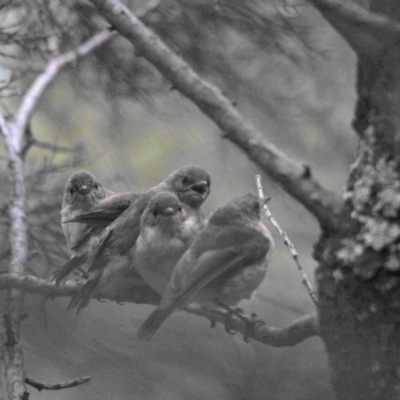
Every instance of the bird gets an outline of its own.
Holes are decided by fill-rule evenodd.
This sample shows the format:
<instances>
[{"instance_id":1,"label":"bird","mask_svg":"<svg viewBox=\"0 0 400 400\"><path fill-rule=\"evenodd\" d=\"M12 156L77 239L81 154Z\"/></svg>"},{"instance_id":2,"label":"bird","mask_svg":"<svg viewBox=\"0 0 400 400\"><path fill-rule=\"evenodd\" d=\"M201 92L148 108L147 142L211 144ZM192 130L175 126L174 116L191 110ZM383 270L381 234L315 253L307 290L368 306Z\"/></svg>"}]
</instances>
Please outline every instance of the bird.
<instances>
[{"instance_id":1,"label":"bird","mask_svg":"<svg viewBox=\"0 0 400 400\"><path fill-rule=\"evenodd\" d=\"M134 262L135 268L139 274L150 287L160 294L162 294L172 274L173 269L180 258L190 245L201 228L196 219L188 214L183 207L177 196L171 192L161 192L152 197L141 217L140 230L140 234L136 242L134 257Z\"/></svg>"},{"instance_id":2,"label":"bird","mask_svg":"<svg viewBox=\"0 0 400 400\"><path fill-rule=\"evenodd\" d=\"M103 187L99 181L93 174L88 171L78 171L71 176L66 186L63 199L61 211L61 220L63 231L67 241L71 254L69 261L61 268L53 273L50 278L58 284L81 265L86 260L87 252L98 238L106 226L108 225L136 200L142 194L133 192L116 193ZM98 223L94 224L90 221L78 223L71 223L75 217L93 209L97 209L96 207L106 208L110 211L103 219L103 223Z\"/></svg>"},{"instance_id":3,"label":"bird","mask_svg":"<svg viewBox=\"0 0 400 400\"><path fill-rule=\"evenodd\" d=\"M191 245L178 262L166 287L159 305L144 322L138 332L138 338L147 340L151 339L164 321L175 311L194 304L198 306L213 309L218 308L222 305L224 309L236 306L242 300L252 298L255 291L265 278L271 252L274 246L273 240L269 231L261 221L260 206L260 200L252 193L229 200L212 213L204 227Z\"/></svg>"},{"instance_id":4,"label":"bird","mask_svg":"<svg viewBox=\"0 0 400 400\"><path fill-rule=\"evenodd\" d=\"M74 217L90 210L106 198L114 194L114 192L103 187L97 178L93 174L88 171L81 170L72 174L67 183L64 193L61 211L61 219L63 232L72 255L76 254L74 248L87 233L89 227L85 224L64 224L65 221L73 219Z\"/></svg>"},{"instance_id":5,"label":"bird","mask_svg":"<svg viewBox=\"0 0 400 400\"><path fill-rule=\"evenodd\" d=\"M87 305L96 292L106 292L105 288L110 284L110 279L116 275L124 274L128 271L135 270L133 263L136 242L140 234L140 225L141 217L149 202L156 194L169 191L174 193L182 204L185 211L192 220L194 224L201 228L204 221L200 208L210 193L210 187L211 179L209 175L203 168L195 166L184 166L175 171L159 184L145 192L132 204L113 222L105 228L98 240L86 254L84 259L80 261L87 269L88 279L84 286L73 296L67 308L68 310L76 308L78 313ZM108 293L109 297L117 295L114 289L114 293Z\"/></svg>"}]
</instances>

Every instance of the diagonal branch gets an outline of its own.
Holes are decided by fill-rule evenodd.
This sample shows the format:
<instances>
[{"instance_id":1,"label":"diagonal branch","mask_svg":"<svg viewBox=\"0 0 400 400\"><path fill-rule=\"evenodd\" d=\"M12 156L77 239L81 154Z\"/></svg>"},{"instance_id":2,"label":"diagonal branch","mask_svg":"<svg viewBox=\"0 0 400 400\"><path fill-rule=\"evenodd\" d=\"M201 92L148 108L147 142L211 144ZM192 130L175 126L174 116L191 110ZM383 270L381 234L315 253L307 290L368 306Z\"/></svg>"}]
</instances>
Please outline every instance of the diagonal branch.
<instances>
[{"instance_id":1,"label":"diagonal branch","mask_svg":"<svg viewBox=\"0 0 400 400\"><path fill-rule=\"evenodd\" d=\"M230 328L242 333L244 337L275 347L289 346L293 346L311 337L319 335L319 324L316 314L309 314L295 321L287 327L281 328L273 327L266 325L263 321L244 316L241 318L234 317L229 320ZM54 283L29 275L21 276L13 274L0 275L0 289L8 288L12 287L24 290L28 292L37 293L51 297L71 296L82 287L85 281L77 281L67 280L64 285L59 286ZM154 292L151 292L148 286L141 281L138 281L137 285L131 288L130 293L124 293L125 297L118 300L122 302L128 302L138 304L148 304L157 305L160 300L160 296ZM217 322L224 324L227 317L224 311L193 308L189 308L185 311L207 318L214 324ZM108 298L106 293L98 295L98 298Z\"/></svg>"},{"instance_id":2,"label":"diagonal branch","mask_svg":"<svg viewBox=\"0 0 400 400\"><path fill-rule=\"evenodd\" d=\"M336 229L343 221L343 217L346 212L344 203L340 198L322 187L311 175L310 168L291 159L276 148L244 118L219 89L203 79L181 58L173 52L128 9L117 0L89 0L95 5L110 24L133 44L138 52L155 66L173 85L177 89L192 101L222 129L223 136L243 150L250 159L258 165L313 214L324 228Z\"/></svg>"},{"instance_id":3,"label":"diagonal branch","mask_svg":"<svg viewBox=\"0 0 400 400\"><path fill-rule=\"evenodd\" d=\"M83 57L115 36L115 32L104 31L95 35L75 49L59 56L51 60L43 72L38 77L25 95L16 117L16 123L22 133L24 133L32 116L39 99L63 67Z\"/></svg>"},{"instance_id":4,"label":"diagonal branch","mask_svg":"<svg viewBox=\"0 0 400 400\"><path fill-rule=\"evenodd\" d=\"M352 1L334 0L307 0L318 9L323 16L344 38L358 55L371 57L375 57L380 55L382 50L394 42L400 40L400 24L381 15L371 12L362 6Z\"/></svg>"}]
</instances>

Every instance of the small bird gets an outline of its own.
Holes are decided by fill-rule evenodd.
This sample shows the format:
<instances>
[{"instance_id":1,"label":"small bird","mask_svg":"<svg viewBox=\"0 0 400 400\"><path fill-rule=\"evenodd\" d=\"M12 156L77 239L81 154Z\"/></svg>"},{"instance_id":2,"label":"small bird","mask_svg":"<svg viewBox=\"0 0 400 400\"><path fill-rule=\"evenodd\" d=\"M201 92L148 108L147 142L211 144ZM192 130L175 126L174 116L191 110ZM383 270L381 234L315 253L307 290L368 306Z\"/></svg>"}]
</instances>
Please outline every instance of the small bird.
<instances>
[{"instance_id":1,"label":"small bird","mask_svg":"<svg viewBox=\"0 0 400 400\"><path fill-rule=\"evenodd\" d=\"M266 274L269 256L273 247L273 240L268 230L261 221L259 199L253 195L249 194L230 200L217 209L211 216L203 229L179 261L163 294L160 304L146 320L138 331L138 337L144 339L150 339L168 316L175 311L193 303L205 308L231 307L236 306L242 299L250 299L257 288L263 280Z\"/></svg>"},{"instance_id":2,"label":"small bird","mask_svg":"<svg viewBox=\"0 0 400 400\"><path fill-rule=\"evenodd\" d=\"M144 193L113 222L107 226L97 242L80 262L86 267L89 277L87 282L72 298L67 309L77 308L78 313L87 305L94 294L110 284L108 280L110 276L114 276L133 269L135 246L140 233L140 225L141 217L149 202L156 194L167 191L175 193L189 217L200 229L203 223L203 219L200 208L210 192L210 176L204 169L194 166L186 166L180 168L169 176L162 182ZM119 293L112 294L109 298Z\"/></svg>"},{"instance_id":3,"label":"small bird","mask_svg":"<svg viewBox=\"0 0 400 400\"><path fill-rule=\"evenodd\" d=\"M58 284L85 261L87 256L86 252L91 249L94 242L98 239L104 228L108 225L136 200L142 194L133 192L120 193L116 193L103 187L96 177L88 171L78 171L71 176L66 186L61 211L61 218L62 226L71 254L70 260L59 270L54 273L51 278ZM79 223L69 223L77 216L91 210L96 209L96 207L106 207L109 213L105 213L102 224L98 223L94 224L90 221Z\"/></svg>"},{"instance_id":4,"label":"small bird","mask_svg":"<svg viewBox=\"0 0 400 400\"><path fill-rule=\"evenodd\" d=\"M72 255L76 254L74 248L87 233L89 227L84 224L64 224L65 221L73 219L76 216L91 210L94 206L98 205L101 201L116 193L103 187L97 178L88 171L78 171L71 176L66 186L63 199L61 213L61 219L63 231L67 241L68 246L71 251Z\"/></svg>"},{"instance_id":5,"label":"small bird","mask_svg":"<svg viewBox=\"0 0 400 400\"><path fill-rule=\"evenodd\" d=\"M151 199L141 217L140 234L136 242L134 261L134 265L137 271L147 284L157 292L162 294L172 274L173 269L180 258L190 245L201 228L195 216L188 215L178 198L173 192L162 192L157 194Z\"/></svg>"}]
</instances>

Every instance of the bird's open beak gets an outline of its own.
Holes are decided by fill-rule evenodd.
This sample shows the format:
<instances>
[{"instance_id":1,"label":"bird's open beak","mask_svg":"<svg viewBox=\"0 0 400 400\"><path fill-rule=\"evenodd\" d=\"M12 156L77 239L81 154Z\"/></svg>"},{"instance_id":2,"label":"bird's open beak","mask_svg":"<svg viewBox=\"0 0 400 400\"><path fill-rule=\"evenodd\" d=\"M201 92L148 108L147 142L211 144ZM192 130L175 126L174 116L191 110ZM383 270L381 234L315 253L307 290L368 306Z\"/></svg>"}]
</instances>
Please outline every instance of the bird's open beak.
<instances>
[{"instance_id":1,"label":"bird's open beak","mask_svg":"<svg viewBox=\"0 0 400 400\"><path fill-rule=\"evenodd\" d=\"M205 199L208 195L210 190L209 187L208 183L206 181L202 181L190 187L191 190L197 193L202 197Z\"/></svg>"}]
</instances>

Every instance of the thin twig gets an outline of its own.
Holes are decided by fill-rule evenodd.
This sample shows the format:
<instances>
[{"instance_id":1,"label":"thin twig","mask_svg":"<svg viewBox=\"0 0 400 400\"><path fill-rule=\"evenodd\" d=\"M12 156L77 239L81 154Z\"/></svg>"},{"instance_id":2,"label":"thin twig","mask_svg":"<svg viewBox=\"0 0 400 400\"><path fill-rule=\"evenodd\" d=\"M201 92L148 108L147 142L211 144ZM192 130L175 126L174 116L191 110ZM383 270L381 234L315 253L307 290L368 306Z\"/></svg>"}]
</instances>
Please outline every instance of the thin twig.
<instances>
[{"instance_id":1,"label":"thin twig","mask_svg":"<svg viewBox=\"0 0 400 400\"><path fill-rule=\"evenodd\" d=\"M256 183L258 191L259 196L263 203L263 208L266 215L269 220L276 230L277 230L284 240L284 244L286 245L290 252L300 272L304 286L306 287L309 294L314 303L318 305L318 301L316 295L308 278L305 270L301 263L300 264L299 256L293 244L290 240L286 232L281 229L279 225L270 212L268 207L266 203L261 182L261 176L256 174Z\"/></svg>"},{"instance_id":2,"label":"thin twig","mask_svg":"<svg viewBox=\"0 0 400 400\"><path fill-rule=\"evenodd\" d=\"M75 387L81 385L90 381L91 377L90 376L87 376L73 380L70 381L53 384L44 384L27 377L25 381L29 385L35 388L39 391L44 390L58 390L70 388Z\"/></svg>"}]
</instances>

